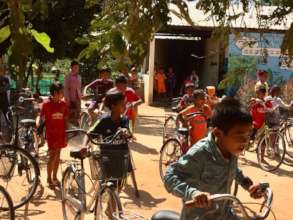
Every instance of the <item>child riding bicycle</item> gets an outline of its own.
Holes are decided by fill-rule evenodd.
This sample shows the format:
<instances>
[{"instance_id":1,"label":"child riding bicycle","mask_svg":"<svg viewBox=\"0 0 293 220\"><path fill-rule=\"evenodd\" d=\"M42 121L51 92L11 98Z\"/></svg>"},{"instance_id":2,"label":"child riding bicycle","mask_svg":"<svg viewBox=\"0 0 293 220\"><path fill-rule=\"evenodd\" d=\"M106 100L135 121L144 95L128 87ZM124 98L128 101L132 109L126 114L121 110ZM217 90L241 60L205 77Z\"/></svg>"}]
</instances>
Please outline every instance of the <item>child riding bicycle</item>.
<instances>
[{"instance_id":1,"label":"child riding bicycle","mask_svg":"<svg viewBox=\"0 0 293 220\"><path fill-rule=\"evenodd\" d=\"M252 119L250 114L240 102L232 98L225 98L215 106L212 118L213 129L207 138L203 139L192 146L192 148L176 162L170 165L164 178L165 186L168 191L178 197L182 198L183 201L194 200L193 207L189 208L184 203L180 220L189 220L201 216L212 206L210 198L210 194L225 193L230 193L231 186L234 178L243 187L247 190L253 198L260 198L258 191L261 185L251 185L250 179L244 176L242 172L238 167L237 162L237 158L248 143L251 131L252 123ZM221 213L216 212L209 220L221 219ZM233 215L230 209L223 205L220 211L227 211L232 217Z\"/></svg>"},{"instance_id":2,"label":"child riding bicycle","mask_svg":"<svg viewBox=\"0 0 293 220\"><path fill-rule=\"evenodd\" d=\"M180 101L177 107L180 110L182 110L189 106L193 104L193 94L195 87L195 85L194 84L189 82L190 83L185 84L185 93L184 95Z\"/></svg>"},{"instance_id":3,"label":"child riding bicycle","mask_svg":"<svg viewBox=\"0 0 293 220\"><path fill-rule=\"evenodd\" d=\"M206 95L204 91L202 90L195 90L193 93L193 105L188 107L179 113L177 117L177 123L180 121L187 129L190 124L190 145L188 146L191 146L201 139L205 137L207 134L208 129L207 124L207 119L211 117L212 113L208 105L206 105ZM189 118L188 116L193 113L198 113L198 115L195 115Z\"/></svg>"}]
</instances>

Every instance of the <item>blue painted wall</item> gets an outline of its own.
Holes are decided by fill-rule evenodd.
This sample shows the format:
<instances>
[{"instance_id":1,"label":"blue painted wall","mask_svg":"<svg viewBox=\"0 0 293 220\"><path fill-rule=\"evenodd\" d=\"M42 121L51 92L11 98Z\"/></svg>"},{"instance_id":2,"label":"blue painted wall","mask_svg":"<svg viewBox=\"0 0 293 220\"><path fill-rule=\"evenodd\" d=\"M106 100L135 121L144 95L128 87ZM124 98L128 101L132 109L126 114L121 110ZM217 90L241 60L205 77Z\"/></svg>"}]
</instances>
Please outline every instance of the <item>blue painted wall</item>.
<instances>
[{"instance_id":1,"label":"blue painted wall","mask_svg":"<svg viewBox=\"0 0 293 220\"><path fill-rule=\"evenodd\" d=\"M272 77L270 80L272 83L276 81L286 81L293 76L293 65L288 69L282 69L279 64L282 60L279 55L272 56L272 53L268 55L266 65L261 61L263 60L261 56L249 56L254 57L258 59L257 69L266 70L271 73ZM274 33L264 33L261 38L260 33L241 33L241 39L248 38L256 41L255 44L250 47L248 46L245 48L249 47L249 49L254 48L266 48L270 51L274 51L274 47L275 48L279 49L282 43L283 38L284 34ZM237 39L233 33L229 37L229 57L243 55L243 51L239 47L239 40L238 43L238 47L236 43L238 38ZM228 67L229 69L229 62Z\"/></svg>"}]
</instances>

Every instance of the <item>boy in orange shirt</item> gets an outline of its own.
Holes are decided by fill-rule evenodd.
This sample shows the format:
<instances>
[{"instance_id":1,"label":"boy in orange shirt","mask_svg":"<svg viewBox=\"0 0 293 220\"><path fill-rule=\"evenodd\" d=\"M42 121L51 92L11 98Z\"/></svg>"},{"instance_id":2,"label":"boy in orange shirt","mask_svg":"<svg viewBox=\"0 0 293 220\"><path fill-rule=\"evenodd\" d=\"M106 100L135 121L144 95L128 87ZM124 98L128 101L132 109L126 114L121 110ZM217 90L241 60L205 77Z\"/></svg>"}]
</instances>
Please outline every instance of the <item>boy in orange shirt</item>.
<instances>
[{"instance_id":1,"label":"boy in orange shirt","mask_svg":"<svg viewBox=\"0 0 293 220\"><path fill-rule=\"evenodd\" d=\"M188 107L179 113L177 117L177 121L179 121L186 127L190 126L190 147L198 141L206 136L208 131L207 123L207 119L211 117L212 113L212 112L210 108L206 103L206 95L204 91L202 90L195 90L193 94L194 101L193 105ZM198 115L192 116L188 116L192 113L199 113Z\"/></svg>"},{"instance_id":2,"label":"boy in orange shirt","mask_svg":"<svg viewBox=\"0 0 293 220\"><path fill-rule=\"evenodd\" d=\"M155 78L156 83L157 87L157 91L159 96L159 98L164 97L165 97L167 89L166 91L166 82L165 82L167 78L166 77L164 73L164 71L161 67L160 70L156 73Z\"/></svg>"}]
</instances>

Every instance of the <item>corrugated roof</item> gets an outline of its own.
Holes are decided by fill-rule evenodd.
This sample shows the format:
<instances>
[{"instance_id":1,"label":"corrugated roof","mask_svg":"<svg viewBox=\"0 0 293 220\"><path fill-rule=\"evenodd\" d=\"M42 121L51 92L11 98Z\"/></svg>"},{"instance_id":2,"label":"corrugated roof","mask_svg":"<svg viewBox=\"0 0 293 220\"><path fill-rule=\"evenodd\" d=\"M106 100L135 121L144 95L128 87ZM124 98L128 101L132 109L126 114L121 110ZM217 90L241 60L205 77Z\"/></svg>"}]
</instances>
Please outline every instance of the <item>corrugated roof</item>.
<instances>
[{"instance_id":1,"label":"corrugated roof","mask_svg":"<svg viewBox=\"0 0 293 220\"><path fill-rule=\"evenodd\" d=\"M218 25L218 23L209 18L209 14L205 14L203 11L196 8L196 1L194 2L185 2L188 6L189 13L192 20L195 26L202 27L214 27ZM232 22L232 27L237 28L244 28L259 29L257 17L257 13L255 7L251 7L251 10L243 16ZM170 4L171 15L171 20L168 25L175 26L190 26L190 24L184 19L180 17L180 13L178 8L174 4ZM281 24L274 24L269 26L269 30L287 30L290 26L293 21L293 13L286 16L286 22L282 22ZM276 7L270 6L262 6L260 14L263 15L270 15ZM234 14L233 10L237 13L243 12L240 6L235 5L229 9L231 15Z\"/></svg>"}]
</instances>

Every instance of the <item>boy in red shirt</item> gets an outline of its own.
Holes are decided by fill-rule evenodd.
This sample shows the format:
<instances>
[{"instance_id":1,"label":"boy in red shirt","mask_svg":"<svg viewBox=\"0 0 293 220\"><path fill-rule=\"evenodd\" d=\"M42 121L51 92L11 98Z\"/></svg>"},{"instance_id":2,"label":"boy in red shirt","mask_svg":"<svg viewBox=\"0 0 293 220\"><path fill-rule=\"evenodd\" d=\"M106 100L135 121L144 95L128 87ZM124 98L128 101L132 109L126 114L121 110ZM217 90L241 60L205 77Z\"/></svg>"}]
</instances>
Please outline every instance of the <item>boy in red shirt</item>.
<instances>
[{"instance_id":1,"label":"boy in red shirt","mask_svg":"<svg viewBox=\"0 0 293 220\"><path fill-rule=\"evenodd\" d=\"M65 102L62 100L64 96L63 93L63 85L59 82L54 82L50 87L50 92L51 96L48 102L44 103L41 110L41 117L45 120L46 128L46 138L48 146L49 156L49 160L47 166L47 180L49 188L54 188L61 185L57 178L57 173L60 161L60 153L62 148L67 146L65 134L67 117L68 117L68 108Z\"/></svg>"},{"instance_id":2,"label":"boy in red shirt","mask_svg":"<svg viewBox=\"0 0 293 220\"><path fill-rule=\"evenodd\" d=\"M177 118L177 122L181 122L182 123L184 127L186 127L190 126L190 135L189 133L190 141L190 146L186 147L188 148L183 151L186 151L193 145L198 141L206 136L208 132L207 121L212 115L212 112L210 108L206 103L206 95L204 91L199 89L198 89L194 91L193 95L194 101L193 105L190 106L185 109L178 114ZM194 116L188 117L190 116L188 115L194 113L198 113L200 114Z\"/></svg>"},{"instance_id":3,"label":"boy in red shirt","mask_svg":"<svg viewBox=\"0 0 293 220\"><path fill-rule=\"evenodd\" d=\"M265 103L266 92L266 88L264 85L260 85L256 87L256 98L253 98L250 104L250 110L253 120L253 130L251 138L251 140L254 140L257 132L260 128L262 128L265 122L266 111L267 112L271 107L272 109L272 104L270 101L266 102Z\"/></svg>"}]
</instances>

